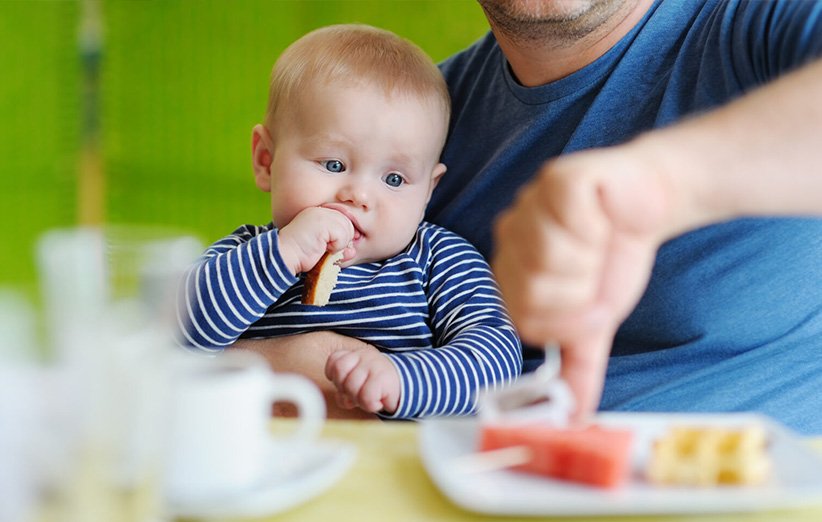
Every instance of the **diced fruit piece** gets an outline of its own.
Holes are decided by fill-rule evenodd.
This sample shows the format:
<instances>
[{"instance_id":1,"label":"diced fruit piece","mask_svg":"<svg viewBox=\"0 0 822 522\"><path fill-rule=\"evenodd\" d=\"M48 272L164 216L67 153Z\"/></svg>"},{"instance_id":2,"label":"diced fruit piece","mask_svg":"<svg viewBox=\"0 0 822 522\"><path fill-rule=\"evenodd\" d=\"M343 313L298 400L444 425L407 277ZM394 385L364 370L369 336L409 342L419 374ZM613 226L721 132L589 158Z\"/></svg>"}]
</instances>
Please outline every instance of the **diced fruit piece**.
<instances>
[{"instance_id":1,"label":"diced fruit piece","mask_svg":"<svg viewBox=\"0 0 822 522\"><path fill-rule=\"evenodd\" d=\"M647 479L654 484L686 486L715 486L721 484L746 485L760 484L767 479L771 468L771 464L767 449L767 438L765 430L759 426L749 426L736 429L729 428L680 426L672 428L663 436L654 441L646 472Z\"/></svg>"},{"instance_id":2,"label":"diced fruit piece","mask_svg":"<svg viewBox=\"0 0 822 522\"><path fill-rule=\"evenodd\" d=\"M624 483L629 476L633 435L631 431L607 428L594 425L579 429L562 429L539 424L523 425L488 425L483 427L481 433L480 452L515 446L524 446L530 450L529 462L511 468L522 471L606 488L615 488Z\"/></svg>"}]
</instances>

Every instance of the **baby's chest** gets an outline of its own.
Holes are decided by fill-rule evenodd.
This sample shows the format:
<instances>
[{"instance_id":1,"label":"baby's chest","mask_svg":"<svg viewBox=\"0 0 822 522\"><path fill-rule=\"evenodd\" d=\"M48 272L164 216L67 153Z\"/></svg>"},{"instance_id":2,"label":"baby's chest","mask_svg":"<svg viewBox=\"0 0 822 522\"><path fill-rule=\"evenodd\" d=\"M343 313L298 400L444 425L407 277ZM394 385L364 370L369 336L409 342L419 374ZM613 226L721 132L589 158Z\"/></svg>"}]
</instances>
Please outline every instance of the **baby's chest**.
<instances>
[{"instance_id":1,"label":"baby's chest","mask_svg":"<svg viewBox=\"0 0 822 522\"><path fill-rule=\"evenodd\" d=\"M320 307L302 305L300 299L302 284L298 283L273 305L254 327L267 328L279 335L285 335L310 331L329 330L360 339L386 350L399 350L429 348L433 346L433 337L429 319L430 312L428 300L422 282L411 274L402 274L398 276L366 279L342 272L326 306Z\"/></svg>"}]
</instances>

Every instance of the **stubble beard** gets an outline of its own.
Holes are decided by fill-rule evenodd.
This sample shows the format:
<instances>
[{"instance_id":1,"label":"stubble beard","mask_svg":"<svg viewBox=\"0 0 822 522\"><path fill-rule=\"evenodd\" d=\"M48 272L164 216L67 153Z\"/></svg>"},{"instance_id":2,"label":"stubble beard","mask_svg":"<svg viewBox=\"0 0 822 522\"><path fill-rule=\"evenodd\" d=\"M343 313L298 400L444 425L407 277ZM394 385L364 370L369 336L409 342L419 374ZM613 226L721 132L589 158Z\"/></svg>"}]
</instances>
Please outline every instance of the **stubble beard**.
<instances>
[{"instance_id":1,"label":"stubble beard","mask_svg":"<svg viewBox=\"0 0 822 522\"><path fill-rule=\"evenodd\" d=\"M634 0L478 0L495 31L502 33L511 41L525 47L548 46L560 48L568 47L593 34L628 4L634 4Z\"/></svg>"}]
</instances>

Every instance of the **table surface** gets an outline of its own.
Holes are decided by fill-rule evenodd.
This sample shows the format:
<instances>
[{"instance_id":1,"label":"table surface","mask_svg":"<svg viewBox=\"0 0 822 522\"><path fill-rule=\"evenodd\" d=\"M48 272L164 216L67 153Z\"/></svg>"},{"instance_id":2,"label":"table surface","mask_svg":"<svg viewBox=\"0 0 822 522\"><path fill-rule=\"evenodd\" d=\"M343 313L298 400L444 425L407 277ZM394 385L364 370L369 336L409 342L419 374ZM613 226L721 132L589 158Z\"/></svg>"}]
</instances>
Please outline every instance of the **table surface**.
<instances>
[{"instance_id":1,"label":"table surface","mask_svg":"<svg viewBox=\"0 0 822 522\"><path fill-rule=\"evenodd\" d=\"M280 514L259 520L327 522L366 521L474 521L478 520L513 521L532 521L536 518L483 516L465 511L452 504L435 486L429 478L419 457L418 442L419 425L411 422L346 421L329 420L324 429L323 438L353 443L358 449L356 461L339 482L310 501ZM822 502L818 506L793 510L734 514L711 515L701 520L722 521L798 521L819 522L822 518ZM634 517L620 517L621 522L658 520L667 521L691 520L694 516L668 516L660 517L638 516ZM574 517L575 522L605 521L608 517ZM807 441L822 454L822 437ZM274 429L287 429L289 421L276 419Z\"/></svg>"}]
</instances>

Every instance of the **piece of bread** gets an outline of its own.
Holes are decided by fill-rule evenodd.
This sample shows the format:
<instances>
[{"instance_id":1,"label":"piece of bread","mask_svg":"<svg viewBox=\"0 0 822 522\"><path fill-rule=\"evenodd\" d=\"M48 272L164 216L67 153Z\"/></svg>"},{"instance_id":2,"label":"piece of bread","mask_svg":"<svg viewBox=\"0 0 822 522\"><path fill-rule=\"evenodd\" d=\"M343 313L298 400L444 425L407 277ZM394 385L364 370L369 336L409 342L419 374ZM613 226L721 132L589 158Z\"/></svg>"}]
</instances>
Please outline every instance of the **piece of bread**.
<instances>
[{"instance_id":1,"label":"piece of bread","mask_svg":"<svg viewBox=\"0 0 822 522\"><path fill-rule=\"evenodd\" d=\"M646 476L651 483L662 485L693 486L714 486L722 484L745 485L759 484L767 479L771 466L767 450L767 439L764 429L758 426L749 426L737 428L703 427L680 426L671 428L668 432L654 442L646 470Z\"/></svg>"},{"instance_id":2,"label":"piece of bread","mask_svg":"<svg viewBox=\"0 0 822 522\"><path fill-rule=\"evenodd\" d=\"M315 265L305 274L302 298L302 303L306 305L321 306L325 306L329 301L330 295L336 284L338 275L341 269L337 262L341 260L343 256L343 250L335 253L326 252Z\"/></svg>"}]
</instances>

